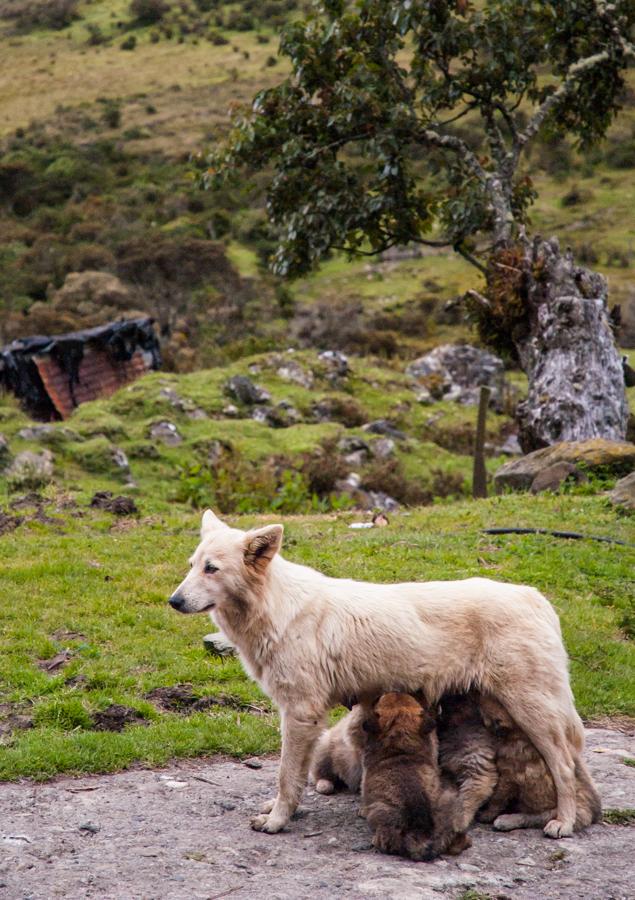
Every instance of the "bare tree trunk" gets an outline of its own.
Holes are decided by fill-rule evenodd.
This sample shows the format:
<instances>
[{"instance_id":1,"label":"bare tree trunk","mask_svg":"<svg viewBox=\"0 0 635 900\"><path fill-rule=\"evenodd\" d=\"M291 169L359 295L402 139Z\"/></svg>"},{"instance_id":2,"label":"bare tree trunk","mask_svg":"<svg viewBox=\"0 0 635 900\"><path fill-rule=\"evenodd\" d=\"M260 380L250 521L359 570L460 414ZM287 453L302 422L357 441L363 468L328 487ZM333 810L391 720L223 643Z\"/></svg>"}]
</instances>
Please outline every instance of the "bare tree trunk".
<instances>
[{"instance_id":1,"label":"bare tree trunk","mask_svg":"<svg viewBox=\"0 0 635 900\"><path fill-rule=\"evenodd\" d=\"M526 329L513 338L521 363L529 381L528 398L518 406L519 440L525 452L566 440L580 440L597 437L615 440L625 440L628 416L623 368L609 320L607 301L608 287L605 277L576 265L570 252L562 254L557 239L545 241L538 239L526 246L522 282L523 299L527 310Z\"/></svg>"}]
</instances>

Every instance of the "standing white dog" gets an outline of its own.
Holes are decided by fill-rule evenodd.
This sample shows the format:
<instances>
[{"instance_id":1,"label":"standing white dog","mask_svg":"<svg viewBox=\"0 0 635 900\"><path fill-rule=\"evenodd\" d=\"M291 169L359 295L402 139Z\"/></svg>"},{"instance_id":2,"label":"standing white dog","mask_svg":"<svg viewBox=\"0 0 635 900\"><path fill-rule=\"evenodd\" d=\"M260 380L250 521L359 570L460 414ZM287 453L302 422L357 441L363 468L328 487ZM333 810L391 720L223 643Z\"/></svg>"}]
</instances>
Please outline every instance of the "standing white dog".
<instances>
[{"instance_id":1,"label":"standing white dog","mask_svg":"<svg viewBox=\"0 0 635 900\"><path fill-rule=\"evenodd\" d=\"M423 691L430 703L448 691L463 691L473 687L496 696L544 757L557 789L557 815L545 825L544 832L553 838L571 835L576 817L575 764L583 748L583 727L574 706L558 618L549 602L534 588L475 578L458 581L393 584L374 584L327 577L310 568L292 563L278 555L284 527L275 524L246 532L228 527L209 510L203 515L201 541L190 561L192 569L170 599L171 606L183 613L207 612L237 648L246 670L281 709L282 749L278 795L252 823L253 828L271 833L281 831L297 808L306 780L314 744L323 728L327 710L349 698L376 696L384 691Z\"/></svg>"}]
</instances>

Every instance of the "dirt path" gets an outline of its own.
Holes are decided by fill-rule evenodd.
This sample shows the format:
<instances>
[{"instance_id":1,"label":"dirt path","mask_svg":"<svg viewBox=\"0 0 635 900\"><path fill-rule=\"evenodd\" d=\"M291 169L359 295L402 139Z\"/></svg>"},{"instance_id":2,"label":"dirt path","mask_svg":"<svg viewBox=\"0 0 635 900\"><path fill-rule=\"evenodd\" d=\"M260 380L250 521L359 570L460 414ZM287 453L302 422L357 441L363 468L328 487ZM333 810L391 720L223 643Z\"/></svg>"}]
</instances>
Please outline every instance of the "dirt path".
<instances>
[{"instance_id":1,"label":"dirt path","mask_svg":"<svg viewBox=\"0 0 635 900\"><path fill-rule=\"evenodd\" d=\"M519 900L633 900L635 896L635 826L595 825L585 834L556 843L535 830L501 835L481 826L473 830L473 847L459 857L424 864L378 855L370 849L367 825L356 816L357 798L345 795L326 798L309 791L289 831L273 837L250 831L247 818L274 790L277 760L264 760L256 770L236 761L199 760L176 763L161 771L133 771L117 775L62 779L46 784L0 784L0 900L38 900L92 898L105 900L211 900L215 898L307 898L394 898L398 900L436 900L461 897L469 889L480 892L475 896ZM624 765L624 756L635 757L635 734L589 728L587 757L607 808L635 807L635 768Z\"/></svg>"}]
</instances>

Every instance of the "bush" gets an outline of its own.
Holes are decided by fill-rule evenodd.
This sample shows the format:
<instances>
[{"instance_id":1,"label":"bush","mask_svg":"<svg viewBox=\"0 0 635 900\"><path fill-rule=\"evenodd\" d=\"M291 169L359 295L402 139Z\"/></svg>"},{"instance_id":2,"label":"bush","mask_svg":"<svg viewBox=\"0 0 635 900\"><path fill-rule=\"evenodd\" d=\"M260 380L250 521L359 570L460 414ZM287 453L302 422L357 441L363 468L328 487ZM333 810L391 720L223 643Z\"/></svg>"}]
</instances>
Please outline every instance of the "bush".
<instances>
[{"instance_id":1,"label":"bush","mask_svg":"<svg viewBox=\"0 0 635 900\"><path fill-rule=\"evenodd\" d=\"M320 497L325 497L335 490L336 481L346 478L348 471L348 466L338 450L336 438L325 438L312 453L305 455L302 467L302 472L307 482L309 491Z\"/></svg>"},{"instance_id":2,"label":"bush","mask_svg":"<svg viewBox=\"0 0 635 900\"><path fill-rule=\"evenodd\" d=\"M135 35L131 35L123 41L120 46L120 49L126 51L131 51L135 49L137 41Z\"/></svg>"},{"instance_id":3,"label":"bush","mask_svg":"<svg viewBox=\"0 0 635 900\"><path fill-rule=\"evenodd\" d=\"M138 25L150 25L159 22L169 10L169 4L161 0L132 0L129 9L129 13Z\"/></svg>"},{"instance_id":4,"label":"bush","mask_svg":"<svg viewBox=\"0 0 635 900\"><path fill-rule=\"evenodd\" d=\"M21 2L3 4L0 10L0 17L14 20L18 31L28 31L38 28L60 30L71 24L78 16L78 0L25 0Z\"/></svg>"},{"instance_id":5,"label":"bush","mask_svg":"<svg viewBox=\"0 0 635 900\"><path fill-rule=\"evenodd\" d=\"M624 140L609 147L605 154L605 159L608 165L616 169L628 169L635 168L635 139L628 141Z\"/></svg>"}]
</instances>

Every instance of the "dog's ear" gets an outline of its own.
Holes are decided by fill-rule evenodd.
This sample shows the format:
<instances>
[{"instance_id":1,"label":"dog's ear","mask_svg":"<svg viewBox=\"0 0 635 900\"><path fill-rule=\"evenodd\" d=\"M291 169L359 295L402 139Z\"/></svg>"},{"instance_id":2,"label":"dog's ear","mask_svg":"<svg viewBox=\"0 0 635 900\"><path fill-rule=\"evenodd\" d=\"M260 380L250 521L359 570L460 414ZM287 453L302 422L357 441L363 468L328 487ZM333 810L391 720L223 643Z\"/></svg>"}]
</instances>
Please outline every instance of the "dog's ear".
<instances>
[{"instance_id":1,"label":"dog's ear","mask_svg":"<svg viewBox=\"0 0 635 900\"><path fill-rule=\"evenodd\" d=\"M210 533L218 529L225 529L229 527L217 517L211 509L207 509L203 515L201 525L201 539L205 538Z\"/></svg>"},{"instance_id":2,"label":"dog's ear","mask_svg":"<svg viewBox=\"0 0 635 900\"><path fill-rule=\"evenodd\" d=\"M260 573L264 572L276 553L280 548L284 529L282 525L277 524L249 531L245 536L244 553L245 564L250 568Z\"/></svg>"}]
</instances>

